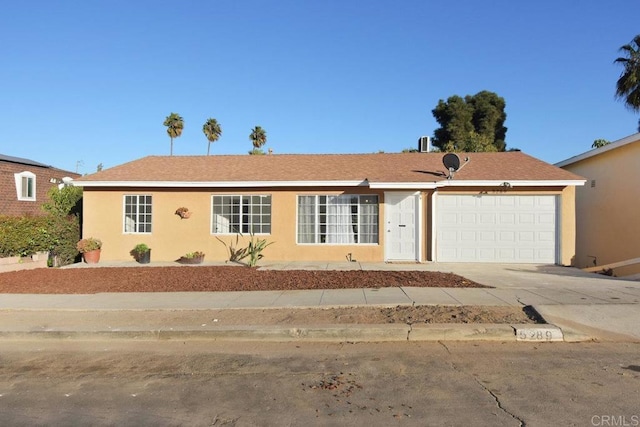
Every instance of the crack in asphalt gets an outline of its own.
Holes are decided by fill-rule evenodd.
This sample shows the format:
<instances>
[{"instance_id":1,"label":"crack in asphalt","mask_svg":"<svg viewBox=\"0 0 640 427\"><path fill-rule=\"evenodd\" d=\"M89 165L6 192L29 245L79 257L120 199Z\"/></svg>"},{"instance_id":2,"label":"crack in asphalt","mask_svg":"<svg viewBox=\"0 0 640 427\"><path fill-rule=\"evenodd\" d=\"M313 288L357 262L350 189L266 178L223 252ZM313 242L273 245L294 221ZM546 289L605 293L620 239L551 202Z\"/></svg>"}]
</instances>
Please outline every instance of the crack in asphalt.
<instances>
[{"instance_id":1,"label":"crack in asphalt","mask_svg":"<svg viewBox=\"0 0 640 427\"><path fill-rule=\"evenodd\" d=\"M525 421L521 418L507 410L507 409L503 407L497 395L490 390L476 378L473 378L478 385L491 396L496 403L496 405L501 411L510 416L515 420L519 422L519 427L525 427L526 425Z\"/></svg>"},{"instance_id":2,"label":"crack in asphalt","mask_svg":"<svg viewBox=\"0 0 640 427\"><path fill-rule=\"evenodd\" d=\"M502 403L496 394L494 393L483 384L475 377L461 370L457 367L455 363L449 361L450 365L454 371L466 374L472 378L485 392L489 394L496 403L497 408L503 412L511 417L519 423L519 427L526 427L526 422L521 418L515 414L507 410L502 404ZM451 351L444 342L438 341L439 344L446 350L449 355L452 355Z\"/></svg>"}]
</instances>

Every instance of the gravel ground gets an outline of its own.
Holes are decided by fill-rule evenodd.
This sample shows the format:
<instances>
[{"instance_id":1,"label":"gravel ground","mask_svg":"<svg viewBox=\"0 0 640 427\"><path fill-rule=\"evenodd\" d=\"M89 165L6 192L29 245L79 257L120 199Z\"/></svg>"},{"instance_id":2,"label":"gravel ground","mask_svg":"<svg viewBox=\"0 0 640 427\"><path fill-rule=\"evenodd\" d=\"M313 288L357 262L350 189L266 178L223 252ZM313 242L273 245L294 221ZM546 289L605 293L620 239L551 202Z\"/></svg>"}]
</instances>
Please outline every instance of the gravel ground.
<instances>
[{"instance_id":1,"label":"gravel ground","mask_svg":"<svg viewBox=\"0 0 640 427\"><path fill-rule=\"evenodd\" d=\"M86 294L108 292L195 292L324 289L375 288L404 286L409 287L419 287L478 288L487 287L451 273L416 271L400 271L262 270L247 267L229 266L207 266L189 267L176 267L144 267L128 268L124 267L65 269L39 269L0 273L0 293Z\"/></svg>"}]
</instances>

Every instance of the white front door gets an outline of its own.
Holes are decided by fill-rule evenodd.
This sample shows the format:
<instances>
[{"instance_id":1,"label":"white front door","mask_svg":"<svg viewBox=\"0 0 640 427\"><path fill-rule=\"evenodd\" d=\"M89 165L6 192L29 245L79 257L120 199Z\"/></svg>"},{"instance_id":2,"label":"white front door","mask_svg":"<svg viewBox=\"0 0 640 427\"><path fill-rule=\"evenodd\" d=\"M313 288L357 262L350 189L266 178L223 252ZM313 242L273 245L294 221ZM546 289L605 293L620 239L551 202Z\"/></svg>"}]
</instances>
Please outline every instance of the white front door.
<instances>
[{"instance_id":1,"label":"white front door","mask_svg":"<svg viewBox=\"0 0 640 427\"><path fill-rule=\"evenodd\" d=\"M391 261L414 261L419 260L419 243L420 245L418 221L419 215L419 195L412 193L392 193L386 192L385 197L385 259Z\"/></svg>"}]
</instances>

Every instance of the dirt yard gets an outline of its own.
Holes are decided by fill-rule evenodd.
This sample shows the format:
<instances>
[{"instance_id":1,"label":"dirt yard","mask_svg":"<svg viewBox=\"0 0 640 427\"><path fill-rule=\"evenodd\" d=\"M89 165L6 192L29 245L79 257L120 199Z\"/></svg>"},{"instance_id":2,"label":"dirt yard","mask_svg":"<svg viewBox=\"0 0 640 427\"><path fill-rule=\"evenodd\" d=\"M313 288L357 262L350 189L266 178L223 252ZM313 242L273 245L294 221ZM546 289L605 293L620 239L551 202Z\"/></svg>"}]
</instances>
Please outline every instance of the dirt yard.
<instances>
[{"instance_id":1,"label":"dirt yard","mask_svg":"<svg viewBox=\"0 0 640 427\"><path fill-rule=\"evenodd\" d=\"M196 292L285 290L408 287L481 288L487 287L451 273L416 271L391 271L263 270L232 266L181 266L177 267L145 267L125 268L113 267L103 268L39 269L0 273L0 293L59 294L82 294L124 292ZM208 322L216 321L222 324L345 324L354 323L369 324L404 323L532 323L533 319L519 307L451 306L402 306L387 308L373 307L317 308L312 309L220 310L208 313ZM167 312L162 315L163 322L173 315L176 321L185 313Z\"/></svg>"}]
</instances>

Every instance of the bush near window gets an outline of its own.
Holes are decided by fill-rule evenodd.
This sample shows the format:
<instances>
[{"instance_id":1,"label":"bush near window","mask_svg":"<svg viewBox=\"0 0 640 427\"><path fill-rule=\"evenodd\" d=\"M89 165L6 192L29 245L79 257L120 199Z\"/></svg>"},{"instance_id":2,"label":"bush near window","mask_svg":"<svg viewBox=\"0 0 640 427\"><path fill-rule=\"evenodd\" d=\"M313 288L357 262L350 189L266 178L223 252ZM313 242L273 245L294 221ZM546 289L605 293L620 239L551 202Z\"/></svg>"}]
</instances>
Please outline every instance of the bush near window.
<instances>
[{"instance_id":1,"label":"bush near window","mask_svg":"<svg viewBox=\"0 0 640 427\"><path fill-rule=\"evenodd\" d=\"M0 216L0 257L21 256L28 256L41 251L48 251L55 260L57 265L65 265L75 262L78 258L78 252L75 246L80 237L80 224L79 215L81 203L82 189L68 186L61 189L54 187L49 191L49 202L45 204L44 210L48 212L48 216L28 216L18 217Z\"/></svg>"}]
</instances>

